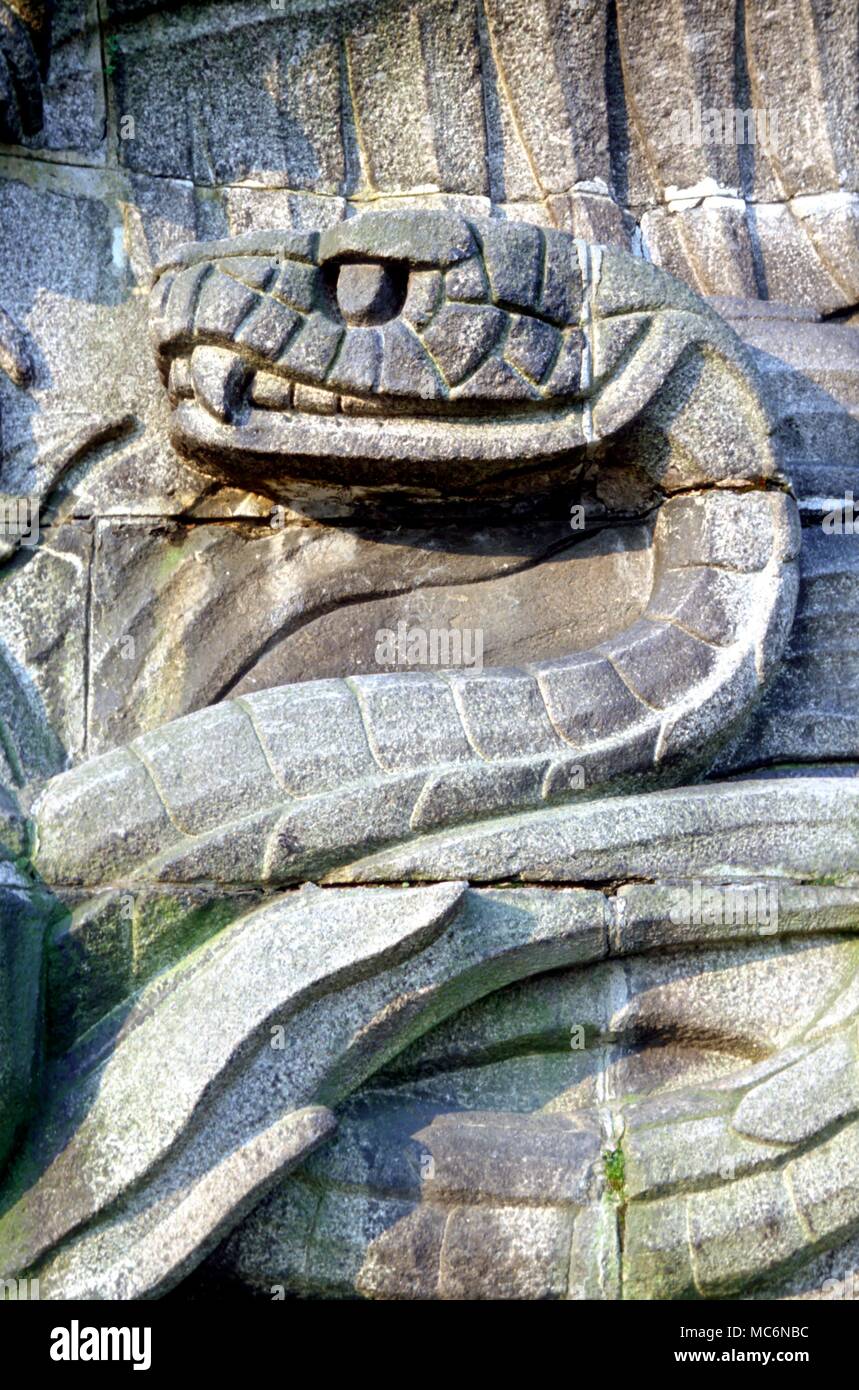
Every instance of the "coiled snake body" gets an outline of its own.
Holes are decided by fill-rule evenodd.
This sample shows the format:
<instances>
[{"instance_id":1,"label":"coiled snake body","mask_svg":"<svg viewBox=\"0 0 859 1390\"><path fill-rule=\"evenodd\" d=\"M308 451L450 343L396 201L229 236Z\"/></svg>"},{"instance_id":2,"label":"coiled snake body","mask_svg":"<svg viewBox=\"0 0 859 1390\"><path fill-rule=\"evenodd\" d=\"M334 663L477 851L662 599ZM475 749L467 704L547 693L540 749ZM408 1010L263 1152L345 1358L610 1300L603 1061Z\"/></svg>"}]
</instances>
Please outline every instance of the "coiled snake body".
<instances>
[{"instance_id":1,"label":"coiled snake body","mask_svg":"<svg viewBox=\"0 0 859 1390\"><path fill-rule=\"evenodd\" d=\"M597 648L518 669L365 675L267 690L187 716L52 781L38 805L36 865L49 881L93 885L122 878L280 883L318 877L358 853L480 816L511 814L615 785L675 779L703 763L754 699L781 650L794 610L798 537L795 506L779 481L768 423L745 352L730 329L691 292L649 264L536 227L492 222L479 225L445 212L366 214L322 234L264 233L180 250L156 278L152 335L174 408L174 443L213 474L284 499L318 487L375 507L386 498L414 508L469 496L483 506L568 484L586 465L633 466L663 498L655 528L655 582L641 619Z\"/></svg>"},{"instance_id":2,"label":"coiled snake body","mask_svg":"<svg viewBox=\"0 0 859 1390\"><path fill-rule=\"evenodd\" d=\"M32 871L56 893L93 894L111 913L127 894L263 890L268 898L140 996L114 1040L95 1029L63 1063L78 1109L61 1096L40 1118L30 1149L13 1173L11 1209L0 1220L0 1272L41 1267L49 1296L142 1296L167 1289L285 1173L332 1132L331 1107L423 1031L511 981L606 955L602 898L592 939L578 929L579 896L476 895L459 883L416 889L332 888L280 893L302 881L373 880L361 863L375 851L479 820L502 823L605 791L676 782L705 765L760 692L783 648L795 607L798 534L795 504L780 478L754 371L734 333L690 291L651 265L552 230L436 212L367 213L321 233L268 232L179 249L156 275L151 319L158 362L171 399L174 445L213 477L301 507L322 496L343 510L374 515L388 507L430 517L449 507L526 508L538 497L569 496L586 469L616 470L656 501L654 585L638 621L598 647L512 669L366 675L266 689L192 713L49 781L32 808ZM598 1132L574 1130L582 1168L581 1201L598 1182ZM289 1023L285 1055L273 1054L269 1036L278 1008ZM210 1015L219 1024L206 1049L188 1040Z\"/></svg>"}]
</instances>

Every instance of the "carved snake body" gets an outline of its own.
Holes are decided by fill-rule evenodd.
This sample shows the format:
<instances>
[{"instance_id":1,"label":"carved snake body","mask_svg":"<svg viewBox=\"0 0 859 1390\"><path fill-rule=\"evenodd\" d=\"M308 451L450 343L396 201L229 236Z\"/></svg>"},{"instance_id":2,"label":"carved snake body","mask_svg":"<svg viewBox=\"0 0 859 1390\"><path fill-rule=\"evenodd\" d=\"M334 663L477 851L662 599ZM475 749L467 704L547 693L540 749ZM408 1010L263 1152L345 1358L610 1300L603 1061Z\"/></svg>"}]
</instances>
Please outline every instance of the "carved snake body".
<instances>
[{"instance_id":1,"label":"carved snake body","mask_svg":"<svg viewBox=\"0 0 859 1390\"><path fill-rule=\"evenodd\" d=\"M187 716L51 781L36 808L36 868L52 883L97 885L126 879L284 883L317 877L375 848L473 819L535 810L558 799L679 776L703 764L755 698L780 652L794 613L798 535L795 505L780 482L753 370L735 334L689 290L650 264L531 225L468 221L455 213L409 212L362 215L322 233L269 232L180 249L159 271L153 291L153 337L172 405L175 445L213 475L284 500L322 488L359 506L391 497L416 507L441 501L521 499L575 478L585 465L632 464L662 499L655 526L655 583L644 613L628 630L592 649L517 669L364 675L264 690Z\"/></svg>"},{"instance_id":2,"label":"carved snake body","mask_svg":"<svg viewBox=\"0 0 859 1390\"><path fill-rule=\"evenodd\" d=\"M640 620L594 649L506 670L366 675L267 689L190 714L49 781L32 810L34 869L51 888L94 889L93 900L162 884L167 894L196 883L276 887L328 875L381 847L485 817L501 819L604 789L677 779L705 762L753 702L781 652L794 612L798 534L795 505L779 478L754 373L737 338L695 295L652 266L549 230L438 213L366 214L321 234L265 233L179 250L157 276L153 294L154 344L173 408L174 444L213 476L289 502L324 492L345 507L496 505L569 486L587 466L636 472L660 501L654 528L654 585ZM47 1271L46 1296L138 1297L168 1289L272 1184L333 1132L333 1106L412 1038L471 1001L526 976L584 963L575 891L563 908L512 891L472 900L462 883L399 891L359 888L278 895L251 910L170 975L145 987L115 1040L85 1034L61 1061L76 1078L78 1116L60 1093L47 1108L12 1183L13 1205L0 1222L0 1275L32 1267ZM283 1009L291 1024L285 1061L269 1045L271 1010ZM186 1040L207 1013L219 1018L211 1051ZM600 1142L596 1129L583 1140L583 1172L596 1173Z\"/></svg>"}]
</instances>

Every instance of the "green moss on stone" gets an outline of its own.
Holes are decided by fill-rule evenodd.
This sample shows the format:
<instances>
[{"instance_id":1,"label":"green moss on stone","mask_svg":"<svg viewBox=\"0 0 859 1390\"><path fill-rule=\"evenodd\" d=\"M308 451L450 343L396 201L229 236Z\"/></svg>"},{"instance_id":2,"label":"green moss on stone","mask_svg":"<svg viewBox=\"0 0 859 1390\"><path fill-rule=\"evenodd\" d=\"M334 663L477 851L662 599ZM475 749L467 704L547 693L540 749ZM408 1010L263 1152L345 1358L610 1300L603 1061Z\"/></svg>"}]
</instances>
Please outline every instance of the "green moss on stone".
<instances>
[{"instance_id":1,"label":"green moss on stone","mask_svg":"<svg viewBox=\"0 0 859 1390\"><path fill-rule=\"evenodd\" d=\"M622 1148L618 1145L615 1149L605 1152L603 1156L604 1170L609 1190L618 1201L623 1201L625 1197L625 1162Z\"/></svg>"}]
</instances>

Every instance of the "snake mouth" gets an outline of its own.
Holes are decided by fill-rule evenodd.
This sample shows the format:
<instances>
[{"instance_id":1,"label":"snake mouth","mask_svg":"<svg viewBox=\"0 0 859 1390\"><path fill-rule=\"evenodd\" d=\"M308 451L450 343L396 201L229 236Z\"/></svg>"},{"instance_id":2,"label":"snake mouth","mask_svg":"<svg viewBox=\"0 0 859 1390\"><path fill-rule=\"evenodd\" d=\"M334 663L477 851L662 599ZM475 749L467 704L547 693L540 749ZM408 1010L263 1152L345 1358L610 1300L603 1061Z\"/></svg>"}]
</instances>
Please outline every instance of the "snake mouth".
<instances>
[{"instance_id":1,"label":"snake mouth","mask_svg":"<svg viewBox=\"0 0 859 1390\"><path fill-rule=\"evenodd\" d=\"M314 380L307 374L280 370L248 353L239 345L216 338L211 342L191 343L186 350L170 357L166 371L169 401L175 409L182 401L192 400L222 424L245 425L252 409L296 417L341 415L354 419L392 419L425 427L437 422L493 429L552 423L581 412L581 400L571 394L565 399L549 402L537 395L507 402L500 411L497 402L465 394L426 399L381 391L346 392L325 380Z\"/></svg>"},{"instance_id":2,"label":"snake mouth","mask_svg":"<svg viewBox=\"0 0 859 1390\"><path fill-rule=\"evenodd\" d=\"M231 476L252 462L263 466L266 479L367 482L360 465L395 461L410 477L372 476L378 486L457 487L464 481L461 464L480 476L536 459L555 457L581 445L590 367L579 244L566 234L515 224L476 224L448 214L363 215L321 234L268 233L181 249L157 274L151 307L155 350L174 413L174 442L181 451ZM345 478L343 460L359 471Z\"/></svg>"},{"instance_id":3,"label":"snake mouth","mask_svg":"<svg viewBox=\"0 0 859 1390\"><path fill-rule=\"evenodd\" d=\"M255 483L266 481L268 489L279 490L278 479L340 485L428 491L470 488L531 463L563 457L581 449L587 443L582 402L569 402L549 408L544 401L518 401L500 415L483 401L425 401L386 395L352 395L262 367L233 346L198 345L171 360L168 381L174 446L185 455Z\"/></svg>"},{"instance_id":4,"label":"snake mouth","mask_svg":"<svg viewBox=\"0 0 859 1390\"><path fill-rule=\"evenodd\" d=\"M167 371L169 400L173 411L171 437L177 450L219 476L225 471L239 482L290 499L300 495L300 484L344 490L354 498L355 489L407 495L415 500L445 495L501 494L528 488L528 465L563 460L582 450L587 441L583 402L570 400L549 406L543 398L508 402L502 412L484 399L423 399L384 393L354 395L327 384L310 384L305 373L274 370L234 344L196 342L171 357Z\"/></svg>"},{"instance_id":5,"label":"snake mouth","mask_svg":"<svg viewBox=\"0 0 859 1390\"><path fill-rule=\"evenodd\" d=\"M299 356L294 370L276 366L240 344L217 336L205 341L184 339L161 359L173 412L171 436L177 450L220 475L226 473L253 488L262 484L273 496L294 496L295 483L407 493L414 497L460 492L469 495L538 461L564 459L587 444L584 402L571 394L551 401L531 387L520 398L501 401L470 390L470 378L448 393L426 390L423 396L369 389L360 394L341 390L336 366L314 380L307 362ZM514 490L527 487L527 476Z\"/></svg>"}]
</instances>

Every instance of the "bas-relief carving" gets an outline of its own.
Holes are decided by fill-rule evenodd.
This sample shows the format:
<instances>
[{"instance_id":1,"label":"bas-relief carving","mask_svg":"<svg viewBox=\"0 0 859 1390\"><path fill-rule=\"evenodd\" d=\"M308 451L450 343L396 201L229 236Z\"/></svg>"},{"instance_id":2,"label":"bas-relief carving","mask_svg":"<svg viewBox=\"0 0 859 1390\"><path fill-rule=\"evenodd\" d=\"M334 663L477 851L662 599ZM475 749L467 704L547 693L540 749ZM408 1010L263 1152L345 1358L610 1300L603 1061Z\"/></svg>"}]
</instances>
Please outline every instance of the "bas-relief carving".
<instances>
[{"instance_id":1,"label":"bas-relief carving","mask_svg":"<svg viewBox=\"0 0 859 1390\"><path fill-rule=\"evenodd\" d=\"M319 614L304 650L267 637L198 711L143 731L51 778L49 768L8 778L0 1035L9 1040L0 1089L5 1176L0 1272L38 1274L43 1297L158 1297L202 1265L208 1281L239 1278L247 1289L395 1297L724 1297L817 1282L855 1223L851 1173L859 1099L855 1037L855 821L851 783L833 775L701 784L771 700L795 613L801 536L780 419L758 357L692 290L644 260L529 223L400 206L308 230L270 230L172 247L152 274L151 333L167 400L162 441L218 495L256 496L318 542L298 576ZM382 545L390 614L414 592L441 606L468 591L475 623L498 628L525 607L511 661L478 669L370 672L361 656L378 613L354 576ZM573 507L585 518L585 538L560 540ZM108 609L89 608L95 651Z\"/></svg>"}]
</instances>

